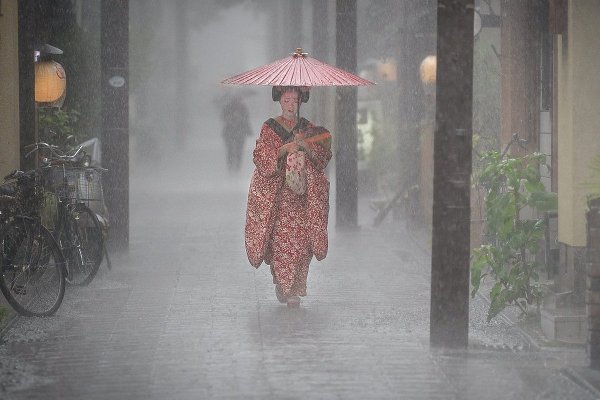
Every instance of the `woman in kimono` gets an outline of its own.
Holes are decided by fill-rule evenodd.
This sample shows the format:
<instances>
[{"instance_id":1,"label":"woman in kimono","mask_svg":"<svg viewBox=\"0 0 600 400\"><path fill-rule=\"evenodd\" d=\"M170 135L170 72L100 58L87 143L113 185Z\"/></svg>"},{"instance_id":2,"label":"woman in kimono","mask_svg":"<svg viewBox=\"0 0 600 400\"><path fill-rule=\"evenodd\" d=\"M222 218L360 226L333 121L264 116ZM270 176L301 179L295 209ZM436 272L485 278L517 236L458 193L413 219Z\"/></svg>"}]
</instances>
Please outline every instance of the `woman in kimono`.
<instances>
[{"instance_id":1,"label":"woman in kimono","mask_svg":"<svg viewBox=\"0 0 600 400\"><path fill-rule=\"evenodd\" d=\"M273 87L273 100L280 103L282 112L280 116L267 120L263 125L253 153L255 168L249 189L245 231L245 244L249 261L256 269L264 262L270 266L277 299L289 307L299 307L301 296L305 296L309 265L313 255L319 260L326 258L328 243L327 230L329 203L329 184L324 171L331 157L331 136L325 128L315 126L304 118L298 119L299 102L308 100L308 90L300 90L295 87Z\"/></svg>"}]
</instances>

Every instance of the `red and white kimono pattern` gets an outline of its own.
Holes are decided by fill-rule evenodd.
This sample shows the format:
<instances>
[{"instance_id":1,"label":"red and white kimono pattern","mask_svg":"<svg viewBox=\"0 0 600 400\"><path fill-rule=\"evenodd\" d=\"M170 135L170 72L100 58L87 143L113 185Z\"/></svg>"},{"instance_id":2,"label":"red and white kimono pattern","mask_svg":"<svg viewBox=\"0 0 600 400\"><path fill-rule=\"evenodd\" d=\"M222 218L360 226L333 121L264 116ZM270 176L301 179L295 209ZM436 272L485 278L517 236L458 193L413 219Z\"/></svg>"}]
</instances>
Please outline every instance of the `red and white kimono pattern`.
<instances>
[{"instance_id":1,"label":"red and white kimono pattern","mask_svg":"<svg viewBox=\"0 0 600 400\"><path fill-rule=\"evenodd\" d=\"M327 228L329 205L329 183L323 171L332 156L329 144L309 143L310 148L315 156L315 162L306 157L306 190L304 194L295 194L285 183L285 166L278 162L278 150L284 143L283 139L265 122L257 140L253 158L256 167L252 177L248 197L245 231L245 244L249 262L257 269L263 261L271 267L273 282L279 284L284 296L306 296L306 283L310 261L314 255L319 261L326 257L328 246Z\"/></svg>"}]
</instances>

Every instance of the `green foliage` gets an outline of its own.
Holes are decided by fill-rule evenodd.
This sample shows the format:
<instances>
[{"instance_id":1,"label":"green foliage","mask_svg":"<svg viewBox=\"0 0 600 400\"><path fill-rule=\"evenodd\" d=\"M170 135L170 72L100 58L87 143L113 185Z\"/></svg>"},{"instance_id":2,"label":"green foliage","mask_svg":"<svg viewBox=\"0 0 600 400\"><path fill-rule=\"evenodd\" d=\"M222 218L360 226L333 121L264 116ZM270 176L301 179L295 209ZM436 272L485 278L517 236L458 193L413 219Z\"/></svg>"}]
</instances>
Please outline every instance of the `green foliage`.
<instances>
[{"instance_id":1,"label":"green foliage","mask_svg":"<svg viewBox=\"0 0 600 400\"><path fill-rule=\"evenodd\" d=\"M80 117L80 113L76 110L58 109L51 109L40 109L38 117L38 124L40 135L40 140L63 147L69 142L74 143L79 143L86 139L76 127ZM68 140L71 135L72 139Z\"/></svg>"},{"instance_id":2,"label":"green foliage","mask_svg":"<svg viewBox=\"0 0 600 400\"><path fill-rule=\"evenodd\" d=\"M539 272L543 267L532 258L538 251L540 240L544 237L545 228L544 219L521 219L521 211L527 207L539 211L546 211L558 208L556 194L545 192L544 186L540 180L539 167L545 163L545 154L535 153L519 157L502 157L498 151L488 151L481 156L482 170L476 178L476 183L486 189L485 208L487 219L487 232L490 242L474 249L471 262L471 273L472 297L476 294L485 278L490 277L495 282L489 294L491 302L487 317L488 322L506 307L512 305L519 307L525 315L533 304L539 307L543 292L538 282Z\"/></svg>"}]
</instances>

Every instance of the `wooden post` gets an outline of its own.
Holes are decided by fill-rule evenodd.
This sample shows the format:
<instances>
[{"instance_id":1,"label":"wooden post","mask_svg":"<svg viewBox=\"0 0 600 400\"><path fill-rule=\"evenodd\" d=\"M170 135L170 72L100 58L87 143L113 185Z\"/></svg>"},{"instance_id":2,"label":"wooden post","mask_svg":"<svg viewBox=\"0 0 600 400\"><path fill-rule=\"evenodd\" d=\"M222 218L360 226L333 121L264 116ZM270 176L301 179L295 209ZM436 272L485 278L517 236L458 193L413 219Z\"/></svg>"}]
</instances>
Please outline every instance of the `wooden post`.
<instances>
[{"instance_id":1,"label":"wooden post","mask_svg":"<svg viewBox=\"0 0 600 400\"><path fill-rule=\"evenodd\" d=\"M540 70L541 37L539 31L541 10L539 1L516 2L508 0L502 0L501 7L502 11L501 26L501 70L502 80L501 145L502 149L511 140L513 133L517 133L521 139L527 139L526 150L517 146L511 146L511 154L521 154L539 150Z\"/></svg>"},{"instance_id":2,"label":"wooden post","mask_svg":"<svg viewBox=\"0 0 600 400\"><path fill-rule=\"evenodd\" d=\"M103 167L108 168L108 172L104 174L104 193L111 224L110 241L114 247L121 249L128 249L129 239L129 133L128 118L129 76L128 72L129 16L129 5L128 0L102 0L101 7L101 39L102 115L102 158Z\"/></svg>"},{"instance_id":3,"label":"wooden post","mask_svg":"<svg viewBox=\"0 0 600 400\"><path fill-rule=\"evenodd\" d=\"M20 169L25 170L30 169L35 167L35 156L27 159L23 156L28 152L22 147L36 142L36 120L37 114L35 102L34 87L34 76L35 16L36 2L31 0L18 1L18 47L19 69L19 90L20 146L21 150L20 159Z\"/></svg>"},{"instance_id":4,"label":"wooden post","mask_svg":"<svg viewBox=\"0 0 600 400\"><path fill-rule=\"evenodd\" d=\"M357 89L353 87L340 87L336 88L335 129L336 200L336 228L357 228L358 178L357 155L357 128L356 124L357 102ZM357 62L356 58L357 38L356 0L336 0L336 61L338 67L356 74Z\"/></svg>"},{"instance_id":5,"label":"wooden post","mask_svg":"<svg viewBox=\"0 0 600 400\"><path fill-rule=\"evenodd\" d=\"M434 142L434 170L433 215L430 332L430 342L432 346L464 347L468 345L470 229L470 185L472 141L473 24L474 0L438 0L436 128Z\"/></svg>"}]
</instances>

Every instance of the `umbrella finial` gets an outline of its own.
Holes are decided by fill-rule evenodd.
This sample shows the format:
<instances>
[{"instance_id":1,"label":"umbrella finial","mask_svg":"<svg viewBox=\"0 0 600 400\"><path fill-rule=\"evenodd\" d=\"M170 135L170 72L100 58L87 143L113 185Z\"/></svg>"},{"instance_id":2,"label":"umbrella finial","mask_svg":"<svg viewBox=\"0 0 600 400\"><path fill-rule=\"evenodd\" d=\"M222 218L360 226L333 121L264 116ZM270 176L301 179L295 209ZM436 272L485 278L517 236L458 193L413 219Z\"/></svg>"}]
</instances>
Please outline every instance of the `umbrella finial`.
<instances>
[{"instance_id":1,"label":"umbrella finial","mask_svg":"<svg viewBox=\"0 0 600 400\"><path fill-rule=\"evenodd\" d=\"M298 56L305 57L309 54L305 52L302 52L302 48L298 47L292 55L295 57L300 57Z\"/></svg>"}]
</instances>

